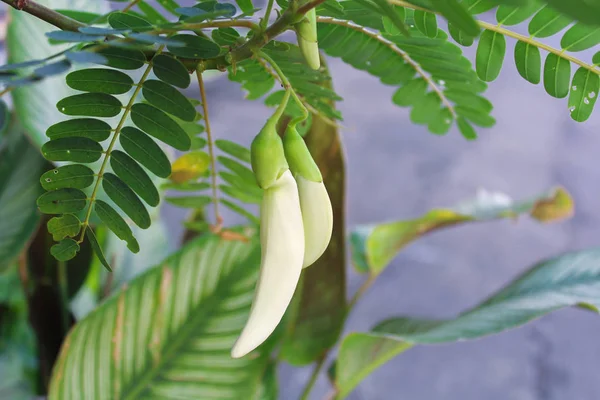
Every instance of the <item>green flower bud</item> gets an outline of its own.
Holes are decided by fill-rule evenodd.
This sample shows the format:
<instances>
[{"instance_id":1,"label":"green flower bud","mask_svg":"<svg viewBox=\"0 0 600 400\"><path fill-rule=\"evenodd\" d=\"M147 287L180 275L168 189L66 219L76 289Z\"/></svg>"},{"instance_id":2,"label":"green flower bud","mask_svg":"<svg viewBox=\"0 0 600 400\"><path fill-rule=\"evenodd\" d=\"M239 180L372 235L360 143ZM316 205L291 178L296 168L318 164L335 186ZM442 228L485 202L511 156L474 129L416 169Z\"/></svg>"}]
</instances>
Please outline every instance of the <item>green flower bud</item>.
<instances>
[{"instance_id":1,"label":"green flower bud","mask_svg":"<svg viewBox=\"0 0 600 400\"><path fill-rule=\"evenodd\" d=\"M317 29L316 14L316 10L313 8L308 11L303 19L295 25L296 34L299 47L307 63L311 68L316 70L320 68L320 57L318 45Z\"/></svg>"},{"instance_id":2,"label":"green flower bud","mask_svg":"<svg viewBox=\"0 0 600 400\"><path fill-rule=\"evenodd\" d=\"M282 140L277 133L276 128L275 121L270 119L261 130L254 139L251 145L251 164L258 184L261 188L266 189L272 186L284 172L289 169L285 156Z\"/></svg>"},{"instance_id":3,"label":"green flower bud","mask_svg":"<svg viewBox=\"0 0 600 400\"><path fill-rule=\"evenodd\" d=\"M289 164L289 166L294 176L300 176L309 181L316 182L322 182L322 176L318 167L311 155L304 140L297 131L295 125L288 125L284 136L283 143L286 158Z\"/></svg>"}]
</instances>

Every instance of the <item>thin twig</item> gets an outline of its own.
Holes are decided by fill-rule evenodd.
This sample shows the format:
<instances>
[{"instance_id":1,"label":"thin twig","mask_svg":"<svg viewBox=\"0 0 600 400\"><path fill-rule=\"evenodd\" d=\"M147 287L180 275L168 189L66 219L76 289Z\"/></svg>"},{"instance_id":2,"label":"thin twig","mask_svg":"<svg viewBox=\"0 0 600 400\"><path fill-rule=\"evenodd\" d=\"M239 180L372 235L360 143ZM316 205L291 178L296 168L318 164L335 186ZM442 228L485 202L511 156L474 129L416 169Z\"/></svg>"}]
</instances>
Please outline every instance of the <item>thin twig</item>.
<instances>
[{"instance_id":1,"label":"thin twig","mask_svg":"<svg viewBox=\"0 0 600 400\"><path fill-rule=\"evenodd\" d=\"M211 182L214 206L215 220L215 229L218 233L223 223L222 217L219 212L219 201L217 189L217 178L216 161L214 151L214 147L211 128L209 119L207 99L202 74L202 70L199 66L196 70L204 116L205 126L210 159L211 161L211 174L212 184Z\"/></svg>"},{"instance_id":2,"label":"thin twig","mask_svg":"<svg viewBox=\"0 0 600 400\"><path fill-rule=\"evenodd\" d=\"M10 92L17 87L15 86L9 86L4 89L5 90L0 91L0 98L4 96L6 94Z\"/></svg>"},{"instance_id":3,"label":"thin twig","mask_svg":"<svg viewBox=\"0 0 600 400\"><path fill-rule=\"evenodd\" d=\"M384 38L377 33L371 31L361 26L345 20L340 20L329 17L317 17L318 22L343 26L362 33L378 41L386 46L400 56L426 81L428 85L436 94L440 99L443 104L450 112L453 118L457 118L457 115L453 105L434 81L421 67L418 63L411 58L408 54L400 49L393 43Z\"/></svg>"},{"instance_id":4,"label":"thin twig","mask_svg":"<svg viewBox=\"0 0 600 400\"><path fill-rule=\"evenodd\" d=\"M31 0L26 1L18 0L0 0L4 3L18 10L23 11L51 24L63 30L70 31L78 31L78 28L86 26L86 25L82 23L39 4Z\"/></svg>"},{"instance_id":5,"label":"thin twig","mask_svg":"<svg viewBox=\"0 0 600 400\"><path fill-rule=\"evenodd\" d=\"M326 360L326 354L322 354L317 360L316 364L306 385L301 395L300 400L308 400L310 393L316 382L322 368Z\"/></svg>"},{"instance_id":6,"label":"thin twig","mask_svg":"<svg viewBox=\"0 0 600 400\"><path fill-rule=\"evenodd\" d=\"M129 10L140 2L140 0L132 0L127 6L122 9L122 12L128 12Z\"/></svg>"},{"instance_id":7,"label":"thin twig","mask_svg":"<svg viewBox=\"0 0 600 400\"><path fill-rule=\"evenodd\" d=\"M265 13L260 23L260 27L262 30L266 29L273 6L274 2L274 0L268 0L268 3L266 8Z\"/></svg>"}]
</instances>

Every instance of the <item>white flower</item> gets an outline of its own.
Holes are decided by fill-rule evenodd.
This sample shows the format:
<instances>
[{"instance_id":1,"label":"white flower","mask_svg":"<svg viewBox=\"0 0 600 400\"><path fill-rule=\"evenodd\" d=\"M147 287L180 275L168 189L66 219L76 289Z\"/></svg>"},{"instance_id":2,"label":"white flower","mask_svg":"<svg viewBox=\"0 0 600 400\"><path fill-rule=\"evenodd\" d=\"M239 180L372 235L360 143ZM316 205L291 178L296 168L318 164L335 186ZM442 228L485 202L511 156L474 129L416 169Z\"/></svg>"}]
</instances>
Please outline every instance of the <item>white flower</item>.
<instances>
[{"instance_id":1,"label":"white flower","mask_svg":"<svg viewBox=\"0 0 600 400\"><path fill-rule=\"evenodd\" d=\"M333 214L331 202L325 186L323 182L314 182L306 179L301 176L296 176L297 182L304 229L305 247L303 266L305 268L313 264L325 251L330 241L333 227Z\"/></svg>"},{"instance_id":2,"label":"white flower","mask_svg":"<svg viewBox=\"0 0 600 400\"><path fill-rule=\"evenodd\" d=\"M233 358L240 358L252 351L265 341L275 329L281 320L292 298L299 280L302 268L305 248L304 239L304 232L297 185L290 171L286 170L273 185L265 189L261 206L261 225L260 229L261 255L260 273L249 317L243 330L230 353Z\"/></svg>"}]
</instances>

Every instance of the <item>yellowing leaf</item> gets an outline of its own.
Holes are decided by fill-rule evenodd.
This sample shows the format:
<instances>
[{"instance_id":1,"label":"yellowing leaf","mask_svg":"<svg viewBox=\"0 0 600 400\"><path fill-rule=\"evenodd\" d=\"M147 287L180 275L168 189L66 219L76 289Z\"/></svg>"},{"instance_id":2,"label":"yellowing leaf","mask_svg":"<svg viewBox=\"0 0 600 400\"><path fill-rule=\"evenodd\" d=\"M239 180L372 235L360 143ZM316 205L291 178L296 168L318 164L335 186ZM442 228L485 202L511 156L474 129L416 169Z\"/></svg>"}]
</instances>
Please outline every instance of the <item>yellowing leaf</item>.
<instances>
[{"instance_id":1,"label":"yellowing leaf","mask_svg":"<svg viewBox=\"0 0 600 400\"><path fill-rule=\"evenodd\" d=\"M180 183L188 182L199 178L207 171L210 163L210 158L207 153L200 151L196 151L185 154L177 159L172 166L172 172L170 178L173 182Z\"/></svg>"}]
</instances>

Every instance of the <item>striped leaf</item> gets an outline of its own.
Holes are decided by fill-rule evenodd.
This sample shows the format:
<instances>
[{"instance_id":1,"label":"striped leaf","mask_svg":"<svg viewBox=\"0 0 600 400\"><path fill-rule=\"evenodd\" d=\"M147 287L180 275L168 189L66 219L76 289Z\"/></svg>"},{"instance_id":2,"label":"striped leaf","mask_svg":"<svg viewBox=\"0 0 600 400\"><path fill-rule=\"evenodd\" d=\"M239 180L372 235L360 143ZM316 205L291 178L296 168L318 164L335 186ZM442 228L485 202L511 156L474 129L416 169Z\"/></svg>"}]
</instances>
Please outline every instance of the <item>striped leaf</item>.
<instances>
[{"instance_id":1,"label":"striped leaf","mask_svg":"<svg viewBox=\"0 0 600 400\"><path fill-rule=\"evenodd\" d=\"M213 235L206 235L191 242L159 266L130 282L127 288L114 296L77 324L66 340L53 373L49 393L49 400L80 398L83 394L92 399L250 399L259 391L260 379L267 365L268 345L261 347L250 357L235 359L230 358L230 350L247 317L255 285L260 253L256 242L225 241Z\"/></svg>"}]
</instances>

